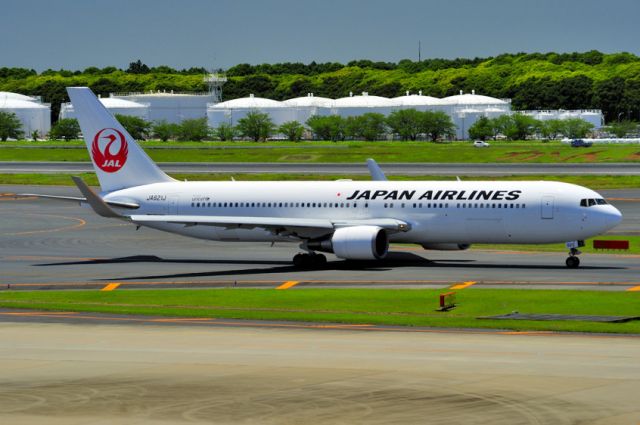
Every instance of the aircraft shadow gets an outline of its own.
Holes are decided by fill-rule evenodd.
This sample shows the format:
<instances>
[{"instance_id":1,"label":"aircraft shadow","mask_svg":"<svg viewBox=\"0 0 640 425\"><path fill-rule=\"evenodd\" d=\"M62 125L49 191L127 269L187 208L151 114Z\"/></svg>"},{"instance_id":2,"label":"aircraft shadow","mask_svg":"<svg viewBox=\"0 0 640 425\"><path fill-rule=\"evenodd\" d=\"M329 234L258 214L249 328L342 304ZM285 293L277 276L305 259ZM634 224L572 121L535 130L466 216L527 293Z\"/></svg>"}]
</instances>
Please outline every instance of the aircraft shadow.
<instances>
[{"instance_id":1,"label":"aircraft shadow","mask_svg":"<svg viewBox=\"0 0 640 425\"><path fill-rule=\"evenodd\" d=\"M111 277L107 279L97 279L103 281L123 280L121 281L138 280L215 277L226 276L274 275L289 273L300 274L323 271L363 271L382 272L400 268L422 268L494 270L528 270L532 271L569 270L563 265L497 264L484 264L475 260L457 259L440 259L436 261L427 259L416 254L404 252L392 252L385 260L377 261L349 261L341 260L328 262L325 266L312 268L300 268L293 266L290 262L280 261L215 260L163 259L157 257L151 262L183 264L234 264L271 265L275 266L265 268L257 267L226 270L147 275ZM50 265L73 264L88 264L121 263L132 262L131 260L114 259L110 260L90 261L68 263L56 263ZM616 270L625 269L625 267L599 266L587 266L571 271L575 273L584 270ZM139 258L134 262L150 262L143 258Z\"/></svg>"},{"instance_id":2,"label":"aircraft shadow","mask_svg":"<svg viewBox=\"0 0 640 425\"><path fill-rule=\"evenodd\" d=\"M63 262L34 264L37 267L50 266L83 265L102 264L140 263L166 263L189 264L253 264L276 265L284 265L291 264L291 261L271 261L249 260L223 260L201 259L167 259L152 255L138 255L136 256L131 256L115 258L94 259L88 260Z\"/></svg>"}]
</instances>

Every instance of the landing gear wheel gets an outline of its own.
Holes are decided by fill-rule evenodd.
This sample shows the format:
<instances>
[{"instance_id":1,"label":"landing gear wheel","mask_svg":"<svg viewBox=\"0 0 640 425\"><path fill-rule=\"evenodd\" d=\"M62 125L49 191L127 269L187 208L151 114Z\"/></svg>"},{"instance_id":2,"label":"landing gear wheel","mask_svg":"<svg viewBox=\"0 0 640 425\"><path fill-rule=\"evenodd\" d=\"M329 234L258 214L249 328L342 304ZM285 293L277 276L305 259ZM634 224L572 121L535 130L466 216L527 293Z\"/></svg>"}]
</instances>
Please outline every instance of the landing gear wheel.
<instances>
[{"instance_id":1,"label":"landing gear wheel","mask_svg":"<svg viewBox=\"0 0 640 425\"><path fill-rule=\"evenodd\" d=\"M566 259L566 266L569 268L578 268L580 264L580 261L578 257L576 256L571 256Z\"/></svg>"},{"instance_id":2,"label":"landing gear wheel","mask_svg":"<svg viewBox=\"0 0 640 425\"><path fill-rule=\"evenodd\" d=\"M321 267L325 266L327 261L326 257L322 254L314 254L298 253L293 258L293 262L294 266L301 268Z\"/></svg>"},{"instance_id":3,"label":"landing gear wheel","mask_svg":"<svg viewBox=\"0 0 640 425\"><path fill-rule=\"evenodd\" d=\"M315 265L318 267L323 267L326 265L327 261L327 259L325 255L321 254L317 254L311 257L314 261L314 265Z\"/></svg>"},{"instance_id":4,"label":"landing gear wheel","mask_svg":"<svg viewBox=\"0 0 640 425\"><path fill-rule=\"evenodd\" d=\"M298 253L300 254L296 254L293 258L293 262L294 266L299 267L303 267L308 263L308 259L309 255L308 254L304 254Z\"/></svg>"}]
</instances>

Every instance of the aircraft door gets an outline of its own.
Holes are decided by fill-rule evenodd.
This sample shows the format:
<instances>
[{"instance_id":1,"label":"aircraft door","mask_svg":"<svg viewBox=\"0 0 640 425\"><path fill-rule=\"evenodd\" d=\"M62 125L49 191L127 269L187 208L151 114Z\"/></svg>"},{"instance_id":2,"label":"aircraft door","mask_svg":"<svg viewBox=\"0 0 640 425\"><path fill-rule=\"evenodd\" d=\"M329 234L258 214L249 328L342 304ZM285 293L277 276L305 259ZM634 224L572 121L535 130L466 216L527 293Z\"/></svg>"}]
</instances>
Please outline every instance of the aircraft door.
<instances>
[{"instance_id":1,"label":"aircraft door","mask_svg":"<svg viewBox=\"0 0 640 425\"><path fill-rule=\"evenodd\" d=\"M554 197L552 196L543 196L541 200L541 218L544 219L553 219L554 217L554 212L553 214L554 206Z\"/></svg>"},{"instance_id":2,"label":"aircraft door","mask_svg":"<svg viewBox=\"0 0 640 425\"><path fill-rule=\"evenodd\" d=\"M166 214L171 215L177 215L178 213L178 196L168 196L167 199L166 209L167 208Z\"/></svg>"}]
</instances>

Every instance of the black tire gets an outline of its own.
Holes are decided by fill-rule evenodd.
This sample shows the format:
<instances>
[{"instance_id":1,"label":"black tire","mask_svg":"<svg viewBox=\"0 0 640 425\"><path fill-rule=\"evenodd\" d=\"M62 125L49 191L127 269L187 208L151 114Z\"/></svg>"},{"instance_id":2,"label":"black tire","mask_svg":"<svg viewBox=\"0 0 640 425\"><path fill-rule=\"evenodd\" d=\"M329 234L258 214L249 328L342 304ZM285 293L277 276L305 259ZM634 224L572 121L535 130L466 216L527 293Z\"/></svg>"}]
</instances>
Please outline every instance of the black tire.
<instances>
[{"instance_id":1,"label":"black tire","mask_svg":"<svg viewBox=\"0 0 640 425\"><path fill-rule=\"evenodd\" d=\"M566 266L569 268L578 268L580 264L580 261L578 257L574 256L571 256L567 258L566 262Z\"/></svg>"},{"instance_id":2,"label":"black tire","mask_svg":"<svg viewBox=\"0 0 640 425\"><path fill-rule=\"evenodd\" d=\"M327 261L327 259L325 255L321 254L317 254L312 257L314 261L314 264L319 267L323 267L326 265Z\"/></svg>"},{"instance_id":3,"label":"black tire","mask_svg":"<svg viewBox=\"0 0 640 425\"><path fill-rule=\"evenodd\" d=\"M306 261L305 262L305 258L306 254L299 254L301 253L297 254L293 257L293 262L294 266L299 267L303 267Z\"/></svg>"}]
</instances>

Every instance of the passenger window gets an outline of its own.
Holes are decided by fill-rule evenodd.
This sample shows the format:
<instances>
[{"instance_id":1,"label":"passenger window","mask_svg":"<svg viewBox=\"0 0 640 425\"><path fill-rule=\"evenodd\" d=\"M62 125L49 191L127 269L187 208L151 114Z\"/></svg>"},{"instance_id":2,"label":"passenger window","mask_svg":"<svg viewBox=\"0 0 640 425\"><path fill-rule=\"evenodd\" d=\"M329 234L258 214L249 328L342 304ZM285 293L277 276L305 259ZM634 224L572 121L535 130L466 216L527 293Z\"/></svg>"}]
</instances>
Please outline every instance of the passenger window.
<instances>
[{"instance_id":1,"label":"passenger window","mask_svg":"<svg viewBox=\"0 0 640 425\"><path fill-rule=\"evenodd\" d=\"M365 208L368 208L368 203L365 203Z\"/></svg>"}]
</instances>

